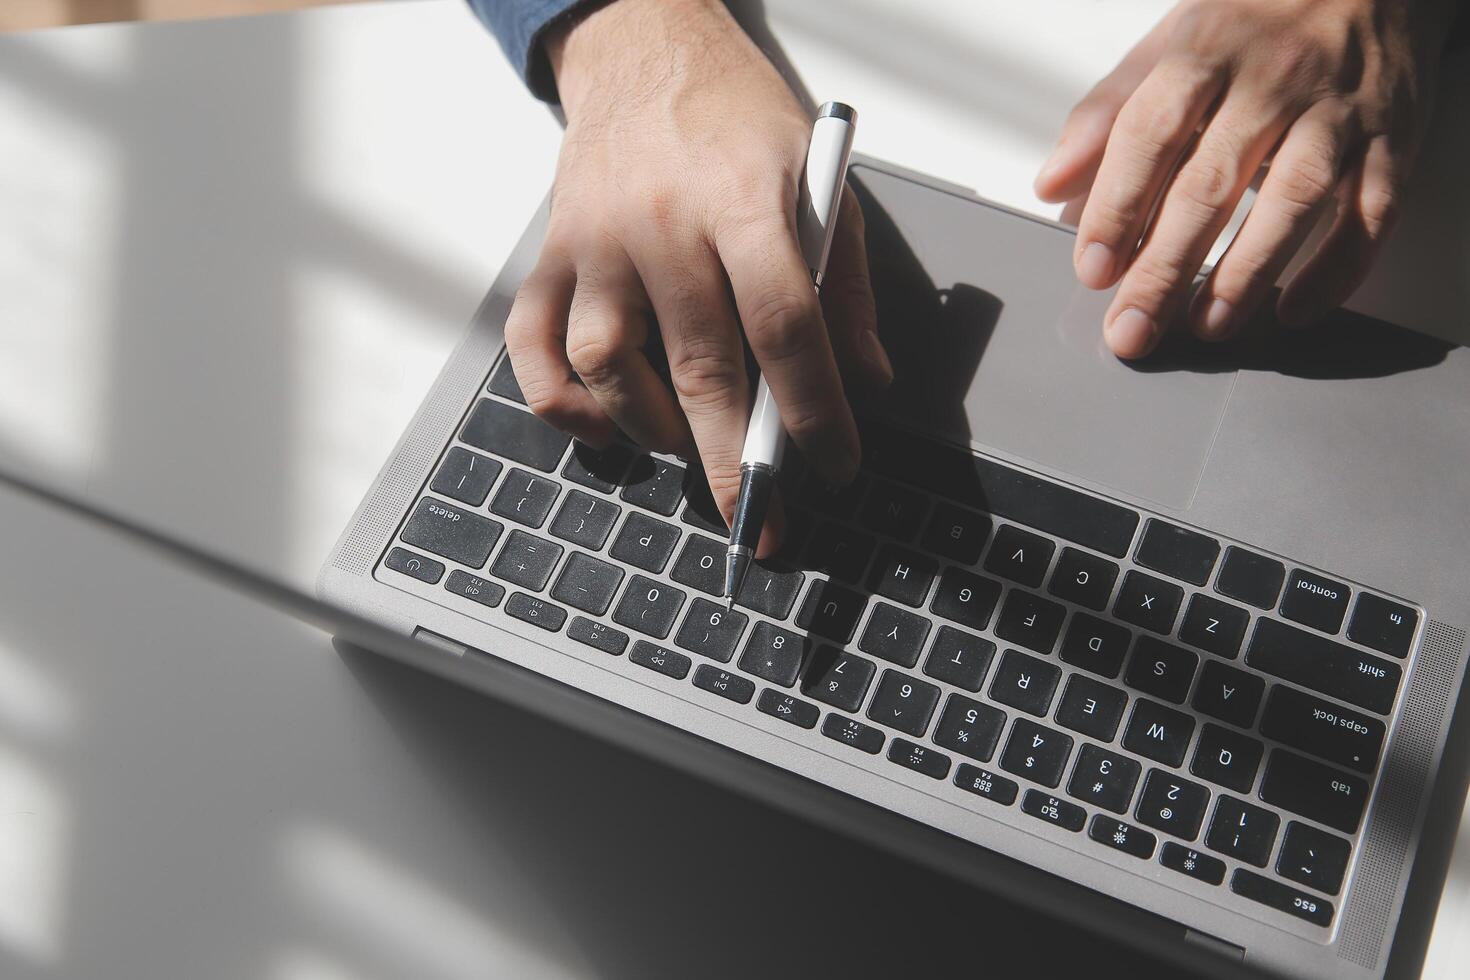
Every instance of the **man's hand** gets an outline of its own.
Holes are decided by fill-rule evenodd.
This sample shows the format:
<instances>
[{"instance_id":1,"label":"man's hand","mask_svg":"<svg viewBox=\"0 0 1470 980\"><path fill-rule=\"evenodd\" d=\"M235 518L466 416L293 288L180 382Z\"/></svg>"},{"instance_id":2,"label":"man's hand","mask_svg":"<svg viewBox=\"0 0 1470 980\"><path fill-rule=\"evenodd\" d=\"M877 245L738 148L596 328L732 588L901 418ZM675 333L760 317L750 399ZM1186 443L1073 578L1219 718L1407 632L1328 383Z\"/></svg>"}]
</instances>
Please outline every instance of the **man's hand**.
<instances>
[{"instance_id":1,"label":"man's hand","mask_svg":"<svg viewBox=\"0 0 1470 980\"><path fill-rule=\"evenodd\" d=\"M1200 338L1221 340L1233 334L1264 299L1334 196L1337 218L1320 246L1282 292L1276 311L1281 322L1295 325L1314 321L1345 301L1366 274L1391 226L1427 119L1433 72L1453 13L1454 0L1184 0L1074 109L1035 186L1042 199L1065 202L1090 192L1080 220L1074 262L1079 281L1097 290L1122 282L1103 322L1107 344L1121 358L1146 356L1187 301L1192 280L1264 160L1273 157L1249 216L1190 306L1189 321Z\"/></svg>"},{"instance_id":2,"label":"man's hand","mask_svg":"<svg viewBox=\"0 0 1470 980\"><path fill-rule=\"evenodd\" d=\"M506 343L528 404L536 413L593 445L606 444L617 427L646 448L689 456L696 448L726 521L732 516L751 395L744 365L741 329L776 397L787 430L823 480L842 486L855 475L861 449L841 377L876 386L891 381L891 368L878 340L858 206L850 190L845 194L823 290L827 321L797 244L794 212L812 123L780 76L717 0L615 0L550 39L547 47L568 121L552 196L549 230L537 265L522 286L506 326ZM652 314L662 334L674 388L670 393L644 354ZM769 526L760 553L775 545Z\"/></svg>"}]
</instances>

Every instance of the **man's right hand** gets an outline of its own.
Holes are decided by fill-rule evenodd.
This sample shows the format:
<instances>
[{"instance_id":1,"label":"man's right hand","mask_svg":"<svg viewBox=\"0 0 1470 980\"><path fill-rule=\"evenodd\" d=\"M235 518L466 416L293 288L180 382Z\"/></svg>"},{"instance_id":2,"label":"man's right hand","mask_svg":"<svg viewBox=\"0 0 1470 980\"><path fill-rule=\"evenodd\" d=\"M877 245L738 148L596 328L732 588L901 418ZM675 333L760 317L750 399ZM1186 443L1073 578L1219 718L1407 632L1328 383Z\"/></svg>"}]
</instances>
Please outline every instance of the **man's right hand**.
<instances>
[{"instance_id":1,"label":"man's right hand","mask_svg":"<svg viewBox=\"0 0 1470 980\"><path fill-rule=\"evenodd\" d=\"M568 121L552 193L549 229L538 263L521 288L506 326L506 344L531 410L594 446L607 444L617 427L646 449L689 456L696 449L727 523L733 512L750 401L741 337L743 332L777 400L786 429L820 477L835 487L851 481L861 457L857 433L841 380L879 388L892 380L892 369L878 339L859 208L850 189L845 191L820 304L797 244L794 216L812 122L782 78L717 0L616 0L553 34L546 44ZM658 319L675 389L670 393L644 354L651 314ZM759 553L769 554L779 533L769 524Z\"/></svg>"}]
</instances>

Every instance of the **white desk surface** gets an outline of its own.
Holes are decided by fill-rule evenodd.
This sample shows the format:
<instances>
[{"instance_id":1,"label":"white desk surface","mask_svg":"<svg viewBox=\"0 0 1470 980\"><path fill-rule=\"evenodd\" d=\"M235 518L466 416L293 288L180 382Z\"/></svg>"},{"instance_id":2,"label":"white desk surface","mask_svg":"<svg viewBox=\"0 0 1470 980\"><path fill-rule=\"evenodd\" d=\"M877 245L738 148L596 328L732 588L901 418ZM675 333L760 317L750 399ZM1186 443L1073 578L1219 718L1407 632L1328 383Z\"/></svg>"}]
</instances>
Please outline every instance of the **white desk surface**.
<instances>
[{"instance_id":1,"label":"white desk surface","mask_svg":"<svg viewBox=\"0 0 1470 980\"><path fill-rule=\"evenodd\" d=\"M1055 964L1055 936L998 908L976 925L974 893L793 821L520 716L487 717L478 700L409 671L333 652L325 637L7 493L0 495L8 558L0 568L0 975L19 977L565 977L823 972L810 943L752 948L748 924L756 908L849 943L841 960L858 973L989 947ZM201 545L306 588L540 199L554 160L560 128L524 91L459 0L425 0L204 23L72 28L0 39L0 459L181 533ZM767 0L769 25L812 93L861 106L860 149L1039 212L1029 184L1069 106L1168 5L1162 1L995 4L866 0ZM1470 322L1470 198L1454 181L1470 161L1470 127L1438 126L1400 233L1357 308L1461 339ZM1470 963L1470 821L1463 823L1424 974L1459 978ZM771 881L785 877L873 894L853 910L770 896ZM1449 71L1452 92L1470 93L1470 58Z\"/></svg>"}]
</instances>

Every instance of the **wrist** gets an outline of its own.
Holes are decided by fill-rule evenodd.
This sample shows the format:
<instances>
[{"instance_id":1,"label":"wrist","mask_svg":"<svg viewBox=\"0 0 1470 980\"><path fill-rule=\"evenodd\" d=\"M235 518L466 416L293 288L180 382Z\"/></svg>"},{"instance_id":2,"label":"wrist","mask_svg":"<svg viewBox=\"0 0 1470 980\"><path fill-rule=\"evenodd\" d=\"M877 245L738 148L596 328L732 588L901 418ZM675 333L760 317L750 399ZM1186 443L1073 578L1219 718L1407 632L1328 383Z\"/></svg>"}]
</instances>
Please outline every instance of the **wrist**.
<instances>
[{"instance_id":1,"label":"wrist","mask_svg":"<svg viewBox=\"0 0 1470 980\"><path fill-rule=\"evenodd\" d=\"M605 88L624 89L630 85L656 86L674 80L694 62L693 50L709 51L709 41L731 30L740 31L720 0L613 0L609 3L596 3L548 31L543 42L564 108L570 120L588 95Z\"/></svg>"}]
</instances>

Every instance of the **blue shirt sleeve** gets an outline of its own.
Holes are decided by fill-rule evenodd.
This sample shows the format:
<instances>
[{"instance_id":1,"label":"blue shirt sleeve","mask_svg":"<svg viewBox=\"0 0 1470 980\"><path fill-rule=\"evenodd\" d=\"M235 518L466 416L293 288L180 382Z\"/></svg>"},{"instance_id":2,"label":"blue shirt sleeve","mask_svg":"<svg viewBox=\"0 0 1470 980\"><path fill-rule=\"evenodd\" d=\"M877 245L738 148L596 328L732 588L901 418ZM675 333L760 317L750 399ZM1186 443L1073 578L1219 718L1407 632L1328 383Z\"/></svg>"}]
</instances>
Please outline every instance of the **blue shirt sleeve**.
<instances>
[{"instance_id":1,"label":"blue shirt sleeve","mask_svg":"<svg viewBox=\"0 0 1470 980\"><path fill-rule=\"evenodd\" d=\"M557 101L554 78L541 43L542 35L549 26L573 9L584 4L588 0L467 0L470 6L481 20L495 35L508 59L536 97L551 102Z\"/></svg>"}]
</instances>

